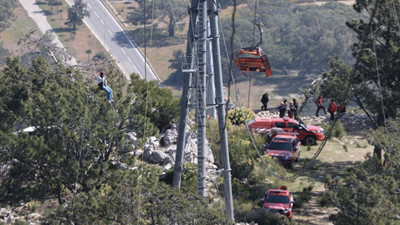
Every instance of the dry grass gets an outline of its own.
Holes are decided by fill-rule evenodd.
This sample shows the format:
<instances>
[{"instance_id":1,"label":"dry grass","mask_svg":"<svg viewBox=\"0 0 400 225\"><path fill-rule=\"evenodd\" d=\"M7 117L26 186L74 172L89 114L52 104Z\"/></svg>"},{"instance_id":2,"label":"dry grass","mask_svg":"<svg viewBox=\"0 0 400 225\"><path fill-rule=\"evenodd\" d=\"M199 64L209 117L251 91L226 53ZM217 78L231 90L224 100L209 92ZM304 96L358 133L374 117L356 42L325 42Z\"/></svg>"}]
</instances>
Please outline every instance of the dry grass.
<instances>
[{"instance_id":1,"label":"dry grass","mask_svg":"<svg viewBox=\"0 0 400 225\"><path fill-rule=\"evenodd\" d=\"M78 26L76 31L72 31L72 28L68 27L65 23L67 22L68 14L68 10L69 6L63 1L63 5L58 8L59 9L58 13L56 7L53 7L53 14L50 8L45 2L38 2L39 7L47 13L47 19L52 28L55 32L58 37L63 44L77 60L78 63L86 63L91 57L100 52L108 53L102 45L86 26L85 24ZM89 50L92 52L89 54L85 53Z\"/></svg>"},{"instance_id":2,"label":"dry grass","mask_svg":"<svg viewBox=\"0 0 400 225\"><path fill-rule=\"evenodd\" d=\"M27 14L25 10L20 6L14 9L12 20L11 18L10 23L10 27L4 31L0 33L0 42L3 42L3 47L7 48L11 52L13 56L22 56L24 53L18 44L19 39L23 37L28 34L30 29L35 28L33 29L40 30L37 26Z\"/></svg>"},{"instance_id":3,"label":"dry grass","mask_svg":"<svg viewBox=\"0 0 400 225\"><path fill-rule=\"evenodd\" d=\"M373 146L365 144L362 149L357 143L364 142L361 137L357 136L347 135L346 139L340 140L333 139L327 142L327 143L310 170L308 170L304 176L301 176L291 183L290 182L284 183L294 192L301 192L303 188L311 185L314 187L311 194L312 197L309 203L305 204L302 209L294 209L295 220L306 224L332 224L329 220L329 215L335 213L335 209L331 207L329 208L322 208L318 203L318 199L324 190L323 182L326 176L334 177L341 176L346 169L351 167L357 161L364 161L366 153L373 153ZM309 160L313 157L319 146L320 145L311 147L311 150L307 150L307 146L302 146L300 161L295 167L295 171L298 171ZM345 144L347 150L343 149Z\"/></svg>"}]
</instances>

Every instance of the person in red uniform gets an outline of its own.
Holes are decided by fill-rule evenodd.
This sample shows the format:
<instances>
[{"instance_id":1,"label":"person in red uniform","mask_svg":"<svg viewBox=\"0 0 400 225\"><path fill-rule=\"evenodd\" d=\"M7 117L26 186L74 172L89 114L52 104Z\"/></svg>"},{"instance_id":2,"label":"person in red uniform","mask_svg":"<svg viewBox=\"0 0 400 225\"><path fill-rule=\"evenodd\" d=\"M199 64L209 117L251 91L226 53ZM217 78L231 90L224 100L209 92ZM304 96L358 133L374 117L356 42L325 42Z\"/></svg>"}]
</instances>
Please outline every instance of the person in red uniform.
<instances>
[{"instance_id":1,"label":"person in red uniform","mask_svg":"<svg viewBox=\"0 0 400 225\"><path fill-rule=\"evenodd\" d=\"M329 103L329 105L328 110L330 114L331 115L330 120L334 120L334 114L337 110L338 109L336 104L332 98L330 105Z\"/></svg>"},{"instance_id":2,"label":"person in red uniform","mask_svg":"<svg viewBox=\"0 0 400 225\"><path fill-rule=\"evenodd\" d=\"M323 110L326 115L326 111L325 108L322 104L322 95L319 95L319 96L316 101L315 104L316 102L317 107L316 116L318 117L319 110L322 109L323 109Z\"/></svg>"}]
</instances>

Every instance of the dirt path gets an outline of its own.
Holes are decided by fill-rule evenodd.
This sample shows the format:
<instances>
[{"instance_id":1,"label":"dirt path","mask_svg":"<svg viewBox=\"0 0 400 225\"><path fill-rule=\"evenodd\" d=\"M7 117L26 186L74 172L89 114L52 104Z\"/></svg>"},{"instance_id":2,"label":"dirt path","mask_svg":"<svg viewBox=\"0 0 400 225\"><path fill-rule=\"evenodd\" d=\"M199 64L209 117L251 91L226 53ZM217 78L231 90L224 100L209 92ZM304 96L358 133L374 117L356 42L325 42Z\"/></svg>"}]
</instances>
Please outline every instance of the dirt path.
<instances>
[{"instance_id":1,"label":"dirt path","mask_svg":"<svg viewBox=\"0 0 400 225\"><path fill-rule=\"evenodd\" d=\"M328 1L313 1L315 2L307 3L302 3L299 5L319 5L319 6L330 2ZM347 0L343 1L338 1L336 2L342 3L348 5L352 5L356 2L353 0Z\"/></svg>"},{"instance_id":2,"label":"dirt path","mask_svg":"<svg viewBox=\"0 0 400 225\"><path fill-rule=\"evenodd\" d=\"M367 142L364 136L357 133L348 133L345 137L340 140L336 139L329 140L311 168L305 175L300 177L293 183L287 186L293 187L297 192L302 191L302 188L310 185L314 186L311 193L311 200L298 209L294 208L294 221L312 225L332 225L333 223L329 221L329 216L335 213L335 208L331 207L327 208L319 206L318 200L325 190L324 185L325 176L338 177L342 176L345 170L353 166L356 161L363 161L366 154L373 152L373 147L367 144ZM311 150L307 150L306 146L302 146L300 163L294 168L300 169L314 154L319 146L313 146Z\"/></svg>"},{"instance_id":3,"label":"dirt path","mask_svg":"<svg viewBox=\"0 0 400 225\"><path fill-rule=\"evenodd\" d=\"M64 49L63 45L54 32L52 28L48 22L44 12L40 9L35 0L19 0L20 3L27 12L29 16L30 17L34 20L37 25L42 33L44 34L48 31L49 31L53 34L54 40L55 45L59 48ZM67 62L68 65L76 65L77 63L75 58L71 56L71 58Z\"/></svg>"}]
</instances>

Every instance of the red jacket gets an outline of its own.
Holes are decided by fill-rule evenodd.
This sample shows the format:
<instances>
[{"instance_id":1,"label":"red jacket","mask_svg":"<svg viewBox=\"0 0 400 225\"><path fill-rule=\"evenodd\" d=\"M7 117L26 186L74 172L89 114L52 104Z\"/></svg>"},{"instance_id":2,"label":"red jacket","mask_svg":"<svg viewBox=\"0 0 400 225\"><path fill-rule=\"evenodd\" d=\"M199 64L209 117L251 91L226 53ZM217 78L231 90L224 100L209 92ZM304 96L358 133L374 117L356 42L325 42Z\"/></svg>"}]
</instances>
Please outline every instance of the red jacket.
<instances>
[{"instance_id":1,"label":"red jacket","mask_svg":"<svg viewBox=\"0 0 400 225\"><path fill-rule=\"evenodd\" d=\"M335 102L331 102L328 108L328 111L331 112L336 112L337 110L337 106Z\"/></svg>"},{"instance_id":2,"label":"red jacket","mask_svg":"<svg viewBox=\"0 0 400 225\"><path fill-rule=\"evenodd\" d=\"M322 97L318 97L316 101L317 106L318 105L322 105Z\"/></svg>"}]
</instances>

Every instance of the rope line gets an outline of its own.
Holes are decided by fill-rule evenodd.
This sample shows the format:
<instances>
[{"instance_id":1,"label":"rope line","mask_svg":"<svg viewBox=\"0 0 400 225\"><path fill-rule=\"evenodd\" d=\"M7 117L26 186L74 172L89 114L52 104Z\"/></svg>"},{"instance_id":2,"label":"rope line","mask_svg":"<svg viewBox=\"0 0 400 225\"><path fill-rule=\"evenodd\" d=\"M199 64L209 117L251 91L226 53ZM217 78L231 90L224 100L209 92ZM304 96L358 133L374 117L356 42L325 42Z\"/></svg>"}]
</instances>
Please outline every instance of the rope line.
<instances>
[{"instance_id":1,"label":"rope line","mask_svg":"<svg viewBox=\"0 0 400 225\"><path fill-rule=\"evenodd\" d=\"M376 68L377 77L378 81L377 84L380 94L380 99L381 107L383 118L384 126L384 130L386 141L387 144L390 145L389 143L388 130L386 120L386 116L384 106L384 101L382 89L380 76L379 69L379 64L378 64L376 48L375 41L375 37L371 26L371 31L373 47L375 64ZM396 195L395 193L395 202L397 208L398 202L397 193ZM394 181L395 179L395 175L394 177L393 169L391 169L391 173L393 178ZM394 182L395 188L393 189L396 189L396 184L398 183Z\"/></svg>"},{"instance_id":2,"label":"rope line","mask_svg":"<svg viewBox=\"0 0 400 225\"><path fill-rule=\"evenodd\" d=\"M147 63L147 48L146 27L146 0L144 0L143 3L143 28L144 50L144 77L146 82L146 86L145 109L144 113L143 134L142 142L143 146L144 151L145 143L146 131L148 107L149 91L149 82L147 82L147 71L146 67ZM141 197L140 199L142 189L141 180L143 172L143 164L140 168L138 180L138 217L137 224L142 222L141 221ZM155 4L156 0L152 0L152 14L150 34L150 46L152 43L152 34L154 18ZM141 159L143 162L143 155L142 153Z\"/></svg>"},{"instance_id":3,"label":"rope line","mask_svg":"<svg viewBox=\"0 0 400 225\"><path fill-rule=\"evenodd\" d=\"M76 180L74 186L73 194L72 207L72 220L74 219L75 209L75 198L77 191L77 184L79 180L79 176L81 164L81 154L83 146L84 130L85 130L87 113L87 107L89 91L88 90L85 101L85 110L83 126L82 125L81 141L78 154L78 168L76 176ZM87 89L89 90L89 85Z\"/></svg>"}]
</instances>

